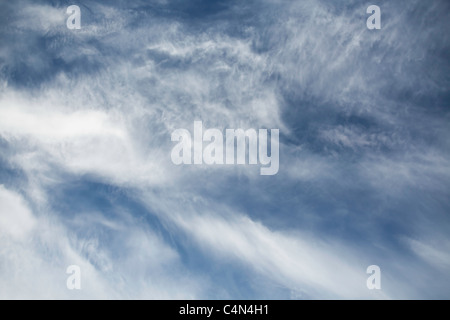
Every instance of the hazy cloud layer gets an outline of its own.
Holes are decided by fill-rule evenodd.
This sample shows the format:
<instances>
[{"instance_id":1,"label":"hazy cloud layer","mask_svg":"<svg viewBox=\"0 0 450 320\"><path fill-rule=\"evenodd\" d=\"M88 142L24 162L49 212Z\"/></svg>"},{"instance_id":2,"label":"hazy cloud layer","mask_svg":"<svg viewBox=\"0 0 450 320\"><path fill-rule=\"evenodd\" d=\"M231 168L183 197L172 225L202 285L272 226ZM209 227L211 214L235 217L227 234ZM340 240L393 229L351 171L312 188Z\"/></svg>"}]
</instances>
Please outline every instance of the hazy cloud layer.
<instances>
[{"instance_id":1,"label":"hazy cloud layer","mask_svg":"<svg viewBox=\"0 0 450 320\"><path fill-rule=\"evenodd\" d=\"M370 31L366 27L368 3L357 1L208 1L167 1L81 1L82 30L68 30L66 8L73 3L65 1L17 1L0 3L0 298L293 298L449 298L450 201L449 48L448 1L380 1L383 29ZM181 127L193 131L193 120L201 120L206 128L280 128L280 170L276 176L260 176L257 166L174 166L170 159L172 131ZM366 288L366 266L378 264L382 271L382 291L371 291ZM66 289L66 267L75 264L82 268L82 291Z\"/></svg>"}]
</instances>

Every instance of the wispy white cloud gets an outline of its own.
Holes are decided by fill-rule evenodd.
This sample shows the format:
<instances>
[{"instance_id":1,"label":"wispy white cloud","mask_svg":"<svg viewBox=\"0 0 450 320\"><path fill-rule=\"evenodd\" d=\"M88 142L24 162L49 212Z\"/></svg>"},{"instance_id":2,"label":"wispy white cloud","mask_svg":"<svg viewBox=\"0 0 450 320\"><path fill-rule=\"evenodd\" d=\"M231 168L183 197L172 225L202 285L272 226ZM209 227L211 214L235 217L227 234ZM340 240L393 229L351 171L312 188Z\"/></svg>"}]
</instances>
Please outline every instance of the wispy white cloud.
<instances>
[{"instance_id":1,"label":"wispy white cloud","mask_svg":"<svg viewBox=\"0 0 450 320\"><path fill-rule=\"evenodd\" d=\"M450 244L447 242L442 242L438 244L430 244L420 241L409 239L408 241L413 251L422 258L422 259L443 271L448 271L450 267L450 256L449 252Z\"/></svg>"},{"instance_id":2,"label":"wispy white cloud","mask_svg":"<svg viewBox=\"0 0 450 320\"><path fill-rule=\"evenodd\" d=\"M1 230L0 265L0 298L5 299L119 299L138 298L181 299L192 299L199 296L208 284L183 270L177 253L165 244L156 236L132 221L126 226L123 221L116 222L103 218L97 213L91 212L87 217L81 214L65 226L55 215L48 211L42 212L38 215L33 214L22 196L1 186L0 191L1 206L0 211ZM69 226L76 227L82 230L100 230L100 226L115 233L116 246L112 248L108 247L94 234L89 237L71 232ZM67 290L66 280L69 275L65 273L68 265L78 265L81 269L81 290Z\"/></svg>"},{"instance_id":3,"label":"wispy white cloud","mask_svg":"<svg viewBox=\"0 0 450 320\"><path fill-rule=\"evenodd\" d=\"M404 37L409 11L402 14L394 4L386 4L386 12L400 13L385 21L383 32L369 34L365 27L365 9L359 4L343 13L337 12L327 2L310 0L299 2L266 1L239 36L224 32L229 22L219 19L216 25L204 30L190 29L184 22L141 12L145 21L137 19L137 12L92 3L92 12L79 33L64 30L64 11L43 5L30 6L16 17L16 27L7 32L34 40L50 35L52 39L35 55L26 43L1 49L2 78L0 89L0 136L11 149L4 157L7 164L23 172L28 180L19 187L31 204L16 192L1 187L0 227L2 231L0 297L117 298L187 298L206 297L211 287L207 274L203 277L185 265L180 253L145 223L139 213L123 210L119 216L112 216L96 207L68 218L65 213L49 209L54 201L62 201L51 192L68 182L68 176L80 179L88 175L92 180L126 190L147 207L149 215L155 215L175 237L187 237L206 258L230 261L238 271L241 264L249 266L256 277L262 277L290 291L301 291L306 298L385 298L408 297L417 287L401 281L401 268L383 258L383 254L394 254L395 250L376 242L369 247L382 247L378 253L367 252L348 240L340 240L321 230L296 229L290 225L298 215L323 219L324 213L312 207L309 212L298 212L309 206L301 202L302 184L307 183L310 190L332 195L330 210L341 200L347 206L359 196L343 198L343 194L363 189L375 195L389 194L390 198L404 200L407 186L414 191L444 191L448 185L448 150L411 139L415 135L424 136L423 127L413 128L411 120L419 118L421 105L411 106L411 101L394 98L388 89L395 84L405 91L420 88L417 94L438 95L445 87L431 74L417 78L418 63L428 56L427 42L434 29L427 26L418 36ZM209 168L175 167L170 160L170 133L177 128L190 128L195 120L201 120L210 128L280 128L282 133L280 173L271 180L265 180L248 168ZM293 216L280 215L281 227L275 228L258 216L258 210L237 208L227 197L236 189L235 180L250 188L248 195L256 203L265 203L270 196L300 200L287 209ZM447 267L446 247L435 248L428 242L411 240L406 244L422 260L439 269ZM381 292L367 291L365 268L374 260L383 262L391 285ZM65 289L65 266L78 263L85 272L83 292L75 293ZM353 227L375 240L373 224L390 214L388 205L386 211L361 223L357 216L352 221ZM16 77L15 65L26 65L36 82L29 91ZM447 136L444 121L429 115L425 120ZM407 231L423 235L431 233L412 226ZM293 194L287 195L277 189L281 184ZM53 65L53 57L64 66L58 68ZM343 156L345 152L352 153L351 162ZM14 56L23 51L25 55L17 61ZM418 274L419 269L411 268L408 274ZM432 6L425 13L430 14L437 8ZM306 130L296 123L310 125Z\"/></svg>"},{"instance_id":4,"label":"wispy white cloud","mask_svg":"<svg viewBox=\"0 0 450 320\"><path fill-rule=\"evenodd\" d=\"M365 285L366 274L364 268L364 260L356 256L344 246L338 242L328 243L313 236L303 235L292 230L272 231L261 223L256 222L242 214L237 214L225 209L216 207L215 211L208 210L192 212L188 209L182 212L172 204L180 201L173 201L155 204L155 201L150 201L150 206L159 208L165 219L169 219L183 232L187 233L189 237L195 239L197 245L203 248L207 254L220 259L224 258L246 263L258 274L284 287L288 290L294 291L299 287L310 298L374 298L385 299L390 297L384 292L370 292ZM205 199L201 207L209 207Z\"/></svg>"}]
</instances>

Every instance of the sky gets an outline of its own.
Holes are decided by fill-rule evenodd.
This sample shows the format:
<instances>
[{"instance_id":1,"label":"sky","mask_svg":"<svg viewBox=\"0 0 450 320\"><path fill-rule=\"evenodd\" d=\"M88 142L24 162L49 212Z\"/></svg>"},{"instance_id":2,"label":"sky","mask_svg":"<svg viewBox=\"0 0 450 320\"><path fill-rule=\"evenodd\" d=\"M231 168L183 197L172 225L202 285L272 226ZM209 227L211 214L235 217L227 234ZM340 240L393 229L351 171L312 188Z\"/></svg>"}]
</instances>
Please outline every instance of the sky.
<instances>
[{"instance_id":1,"label":"sky","mask_svg":"<svg viewBox=\"0 0 450 320\"><path fill-rule=\"evenodd\" d=\"M216 1L210 0L0 1L0 299L449 299L450 295L450 39L450 2L445 0L417 1L301 0ZM182 127L192 132L194 121L202 121L205 128L279 129L280 166L277 175L261 176L257 165L175 165L171 160L171 132ZM366 8L374 4L381 8L381 30L368 30ZM68 290L66 269L73 264L81 268L81 290ZM68 29L66 8L77 4L81 11L81 29ZM369 290L366 284L370 264L381 269L381 289Z\"/></svg>"}]
</instances>

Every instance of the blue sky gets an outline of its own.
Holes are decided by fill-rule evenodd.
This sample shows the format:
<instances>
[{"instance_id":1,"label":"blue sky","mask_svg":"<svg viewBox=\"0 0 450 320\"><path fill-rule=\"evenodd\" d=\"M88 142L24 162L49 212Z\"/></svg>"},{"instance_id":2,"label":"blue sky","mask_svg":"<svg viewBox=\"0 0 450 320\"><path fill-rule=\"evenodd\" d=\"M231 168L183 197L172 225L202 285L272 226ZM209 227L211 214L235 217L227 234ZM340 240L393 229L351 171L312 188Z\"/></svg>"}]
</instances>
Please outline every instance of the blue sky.
<instances>
[{"instance_id":1,"label":"blue sky","mask_svg":"<svg viewBox=\"0 0 450 320\"><path fill-rule=\"evenodd\" d=\"M449 1L283 1L271 0L249 1L28 1L0 2L0 298L119 299L385 299L450 298L450 142L449 13ZM280 128L280 170L276 176L261 176L256 166L175 166L171 161L171 134L177 127L192 130L195 119L209 128ZM79 265L82 272L82 290L67 290L65 272L68 265ZM366 8L373 3L381 7L382 30L366 29ZM367 266L380 265L383 290L367 290ZM68 30L66 8L75 4L81 8L82 30Z\"/></svg>"}]
</instances>

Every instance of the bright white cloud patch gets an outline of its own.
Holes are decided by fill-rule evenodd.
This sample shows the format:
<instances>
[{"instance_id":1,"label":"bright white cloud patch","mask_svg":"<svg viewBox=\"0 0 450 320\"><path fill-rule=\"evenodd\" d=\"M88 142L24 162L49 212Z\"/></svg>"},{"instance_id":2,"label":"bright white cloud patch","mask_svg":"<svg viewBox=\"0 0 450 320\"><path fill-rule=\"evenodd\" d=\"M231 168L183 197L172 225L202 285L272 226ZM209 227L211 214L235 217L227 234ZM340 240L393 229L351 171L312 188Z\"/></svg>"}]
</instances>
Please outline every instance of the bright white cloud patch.
<instances>
[{"instance_id":1,"label":"bright white cloud patch","mask_svg":"<svg viewBox=\"0 0 450 320\"><path fill-rule=\"evenodd\" d=\"M116 239L123 239L116 248L109 248L95 236L86 237L74 234L70 229L64 226L49 213L36 216L32 213L22 196L0 185L0 197L2 205L0 209L1 246L0 251L0 299L29 299L87 299L100 298L105 299L132 298L193 299L200 293L206 283L195 281L180 267L177 253L148 231L128 220L129 225L108 220L95 213L91 213L87 216L80 215L70 222L70 226L85 230L100 230L100 227L114 232ZM81 271L81 290L68 290L66 286L66 268L71 265L78 265Z\"/></svg>"},{"instance_id":2,"label":"bright white cloud patch","mask_svg":"<svg viewBox=\"0 0 450 320\"><path fill-rule=\"evenodd\" d=\"M1 212L0 217L0 227L4 236L9 236L15 239L22 239L28 236L33 230L36 225L36 221L28 208L24 206L22 198L17 194L6 190L2 184L0 187L0 197L2 205L0 209Z\"/></svg>"}]
</instances>

